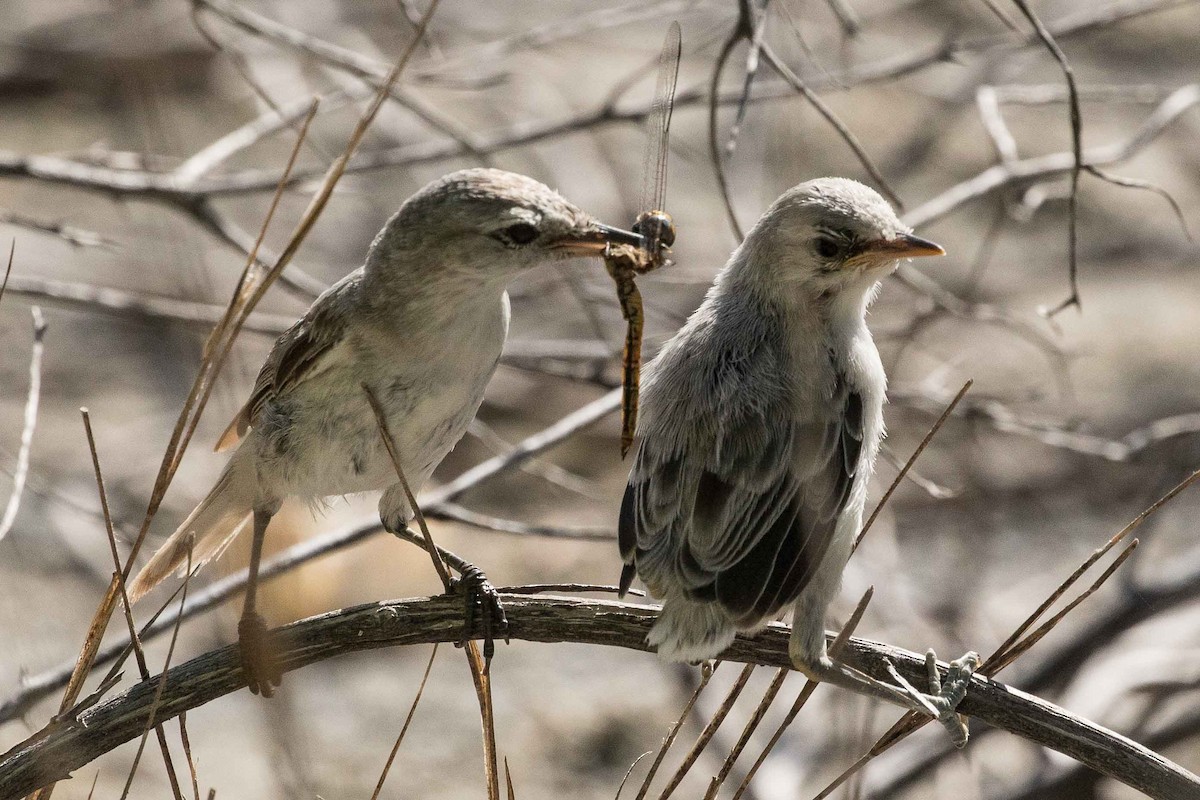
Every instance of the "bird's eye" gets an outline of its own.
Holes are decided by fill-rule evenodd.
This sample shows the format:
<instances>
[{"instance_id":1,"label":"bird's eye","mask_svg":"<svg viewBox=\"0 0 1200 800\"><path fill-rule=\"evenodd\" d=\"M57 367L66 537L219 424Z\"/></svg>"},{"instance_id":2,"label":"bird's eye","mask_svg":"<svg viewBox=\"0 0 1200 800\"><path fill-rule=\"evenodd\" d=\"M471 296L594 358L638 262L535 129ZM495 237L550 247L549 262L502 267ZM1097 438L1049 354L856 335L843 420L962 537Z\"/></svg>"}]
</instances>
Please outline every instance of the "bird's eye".
<instances>
[{"instance_id":1,"label":"bird's eye","mask_svg":"<svg viewBox=\"0 0 1200 800\"><path fill-rule=\"evenodd\" d=\"M814 248L817 255L825 259L832 259L837 257L841 254L843 249L841 243L830 237L826 236L822 236L815 241Z\"/></svg>"},{"instance_id":2,"label":"bird's eye","mask_svg":"<svg viewBox=\"0 0 1200 800\"><path fill-rule=\"evenodd\" d=\"M539 231L534 225L527 223L517 223L502 229L497 237L507 244L519 246L530 244L539 236Z\"/></svg>"}]
</instances>

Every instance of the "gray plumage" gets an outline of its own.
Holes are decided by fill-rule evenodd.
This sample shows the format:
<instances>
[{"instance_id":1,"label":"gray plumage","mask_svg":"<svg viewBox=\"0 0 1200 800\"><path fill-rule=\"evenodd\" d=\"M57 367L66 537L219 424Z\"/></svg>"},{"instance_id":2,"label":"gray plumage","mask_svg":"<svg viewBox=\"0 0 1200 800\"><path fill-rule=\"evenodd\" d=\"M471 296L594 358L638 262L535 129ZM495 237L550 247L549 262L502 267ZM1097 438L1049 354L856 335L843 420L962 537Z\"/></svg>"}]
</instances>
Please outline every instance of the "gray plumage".
<instances>
[{"instance_id":1,"label":"gray plumage","mask_svg":"<svg viewBox=\"0 0 1200 800\"><path fill-rule=\"evenodd\" d=\"M878 193L854 181L833 178L807 182L787 192L763 215L716 279L701 306L649 366L641 397L640 443L620 512L619 545L625 563L623 590L637 573L664 607L647 640L665 659L695 661L717 657L740 631L754 630L788 609L793 611L792 660L812 676L830 666L825 647L824 618L861 523L868 484L884 430L885 374L864 317L881 279L895 269L899 257L940 254L942 248L912 235Z\"/></svg>"}]
</instances>

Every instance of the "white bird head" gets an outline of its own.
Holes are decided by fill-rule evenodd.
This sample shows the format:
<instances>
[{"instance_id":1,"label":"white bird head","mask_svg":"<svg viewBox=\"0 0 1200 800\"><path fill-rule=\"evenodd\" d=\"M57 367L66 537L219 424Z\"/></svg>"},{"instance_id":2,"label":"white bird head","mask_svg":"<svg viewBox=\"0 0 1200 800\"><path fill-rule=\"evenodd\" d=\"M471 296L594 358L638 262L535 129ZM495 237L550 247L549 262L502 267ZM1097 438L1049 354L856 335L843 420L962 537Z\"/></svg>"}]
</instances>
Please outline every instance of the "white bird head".
<instances>
[{"instance_id":1,"label":"white bird head","mask_svg":"<svg viewBox=\"0 0 1200 800\"><path fill-rule=\"evenodd\" d=\"M870 188L853 180L841 178L821 178L803 183L786 192L770 207L747 237L743 248L748 251L746 261L771 270L769 277L779 286L798 289L814 296L834 298L849 294L865 297L881 278L895 270L900 259L944 254L943 247L913 235L910 228L902 223L886 200Z\"/></svg>"},{"instance_id":2,"label":"white bird head","mask_svg":"<svg viewBox=\"0 0 1200 800\"><path fill-rule=\"evenodd\" d=\"M453 172L430 183L407 200L377 236L368 259L368 271L399 260L445 269L478 273L478 277L505 279L549 259L602 255L608 243L641 244L640 235L603 225L547 186L529 177L496 169L475 168Z\"/></svg>"}]
</instances>

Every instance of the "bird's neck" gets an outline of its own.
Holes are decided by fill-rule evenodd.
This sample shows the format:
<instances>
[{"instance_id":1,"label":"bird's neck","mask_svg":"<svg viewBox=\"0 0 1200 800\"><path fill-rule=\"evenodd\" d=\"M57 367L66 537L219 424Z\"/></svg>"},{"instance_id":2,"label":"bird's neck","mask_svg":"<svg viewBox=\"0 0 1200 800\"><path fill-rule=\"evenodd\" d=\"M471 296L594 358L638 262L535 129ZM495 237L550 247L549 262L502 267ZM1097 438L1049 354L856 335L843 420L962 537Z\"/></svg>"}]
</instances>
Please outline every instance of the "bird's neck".
<instances>
[{"instance_id":1,"label":"bird's neck","mask_svg":"<svg viewBox=\"0 0 1200 800\"><path fill-rule=\"evenodd\" d=\"M722 285L721 294L751 298L755 305L777 317L797 336L807 339L835 339L846 343L860 336L866 328L865 314L880 285L875 277L865 278L859 283L844 287L836 293L820 292L805 284L791 281L777 273L764 273L756 268L762 265L740 265L736 262L718 278Z\"/></svg>"}]
</instances>

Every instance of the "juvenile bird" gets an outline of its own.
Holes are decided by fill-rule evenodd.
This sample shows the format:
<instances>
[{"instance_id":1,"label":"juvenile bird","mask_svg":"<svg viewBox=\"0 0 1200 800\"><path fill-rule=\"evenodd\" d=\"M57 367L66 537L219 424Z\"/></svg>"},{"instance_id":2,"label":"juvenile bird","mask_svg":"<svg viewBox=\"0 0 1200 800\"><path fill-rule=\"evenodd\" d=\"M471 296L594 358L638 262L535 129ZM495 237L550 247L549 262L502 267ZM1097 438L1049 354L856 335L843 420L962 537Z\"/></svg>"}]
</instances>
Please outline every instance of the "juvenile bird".
<instances>
[{"instance_id":1,"label":"juvenile bird","mask_svg":"<svg viewBox=\"0 0 1200 800\"><path fill-rule=\"evenodd\" d=\"M412 515L362 386L368 386L381 405L411 488L416 492L462 436L476 412L501 355L509 325L508 281L545 260L603 255L608 242L638 244L640 236L604 226L546 186L528 177L492 169L467 169L432 182L407 200L377 235L362 266L321 295L302 318L279 338L260 371L249 400L222 437L218 450L240 443L214 488L143 568L129 588L132 600L142 596L184 562L191 547L194 566L218 556L251 519L253 532L248 586L238 632L250 690L270 697L282 674L268 644L265 621L256 611L256 581L266 526L285 498L295 496L314 503L327 496L383 489L378 512L386 530L401 531Z\"/></svg>"},{"instance_id":2,"label":"juvenile bird","mask_svg":"<svg viewBox=\"0 0 1200 800\"><path fill-rule=\"evenodd\" d=\"M781 196L757 223L717 277L701 306L651 364L642 391L640 445L620 510L618 546L625 562L620 589L627 590L636 573L665 605L647 640L670 660L697 661L716 657L740 631L756 630L790 606L794 615L789 654L796 667L811 678L854 688L942 719L956 737L964 735L953 712L976 661L973 653L956 663L945 693L935 685L932 698L903 685L888 685L828 658L823 623L861 523L868 483L884 431L885 373L864 317L882 278L896 269L899 258L943 255L942 247L913 235L878 193L850 179L826 178L803 183Z\"/></svg>"}]
</instances>

